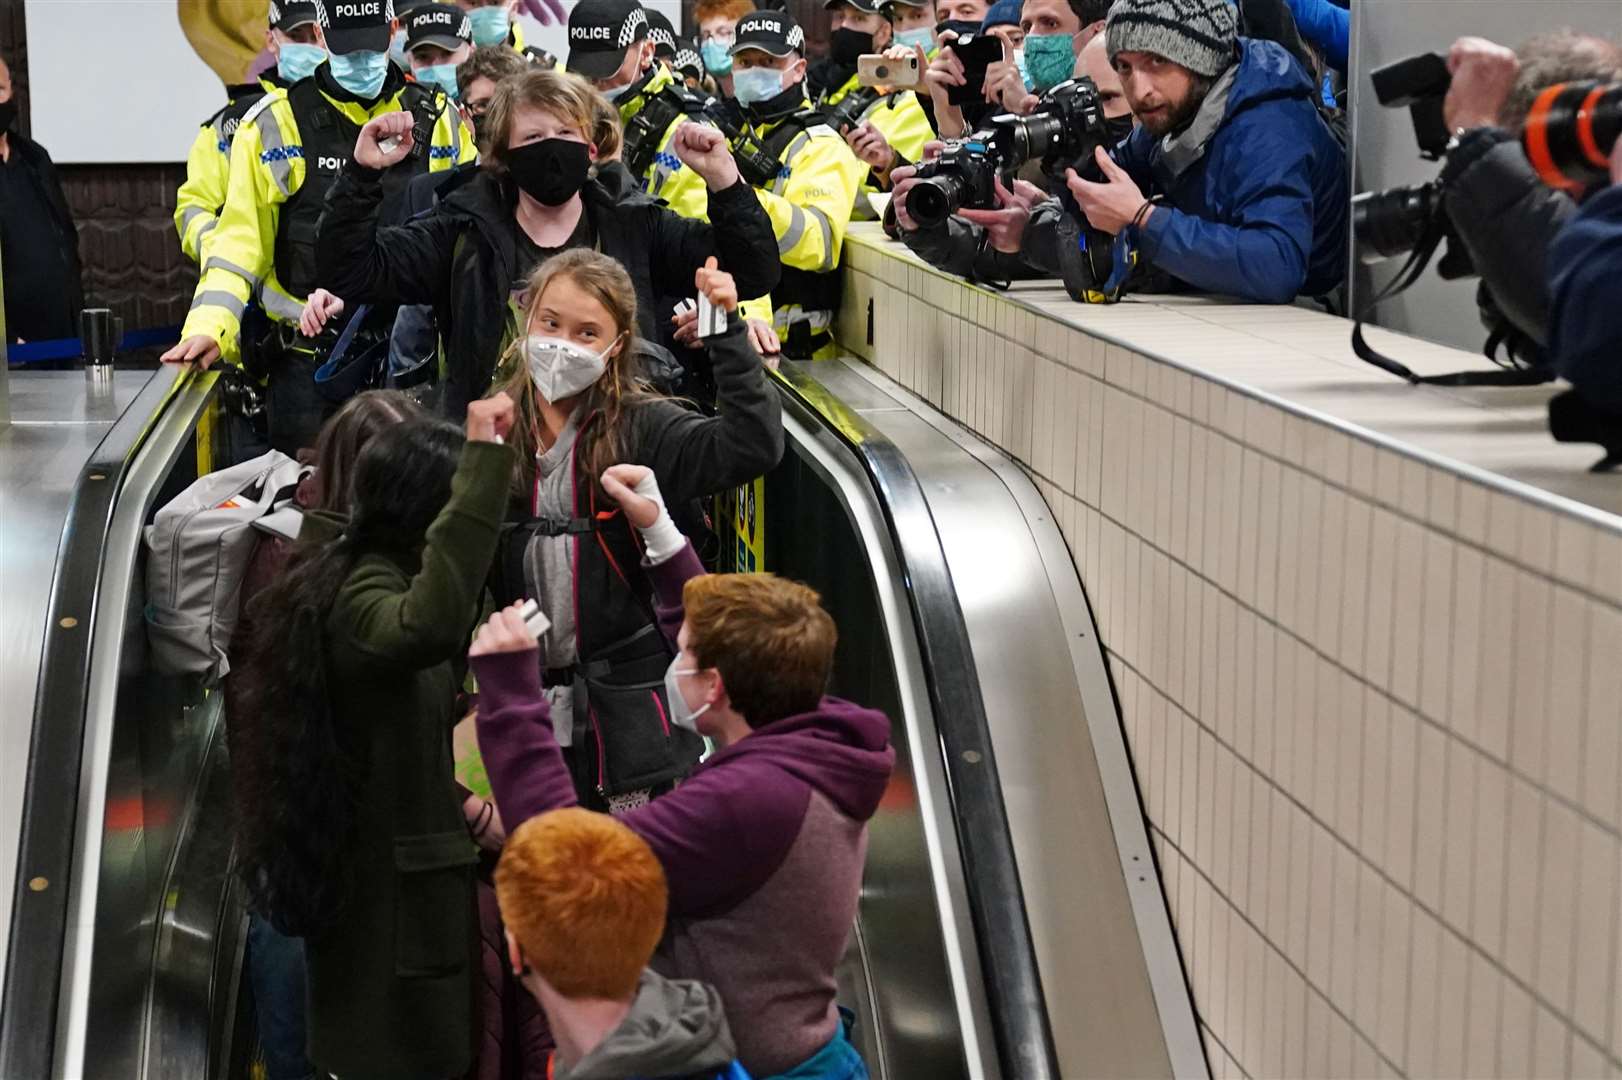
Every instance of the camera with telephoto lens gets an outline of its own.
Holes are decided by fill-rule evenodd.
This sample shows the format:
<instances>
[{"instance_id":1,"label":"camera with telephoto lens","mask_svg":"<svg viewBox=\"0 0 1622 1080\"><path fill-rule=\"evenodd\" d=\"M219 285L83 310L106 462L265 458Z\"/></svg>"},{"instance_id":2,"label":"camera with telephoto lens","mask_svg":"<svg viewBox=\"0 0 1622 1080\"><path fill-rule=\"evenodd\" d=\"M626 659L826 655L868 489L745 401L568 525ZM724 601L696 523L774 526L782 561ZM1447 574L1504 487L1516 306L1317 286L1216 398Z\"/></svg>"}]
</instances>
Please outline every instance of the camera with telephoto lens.
<instances>
[{"instance_id":1,"label":"camera with telephoto lens","mask_svg":"<svg viewBox=\"0 0 1622 1080\"><path fill-rule=\"evenodd\" d=\"M1352 224L1362 262L1371 264L1412 252L1417 247L1447 244L1437 268L1440 276L1448 281L1474 276L1475 269L1443 207L1441 182L1434 181L1420 185L1361 193L1352 200ZM1370 76L1376 96L1382 107L1409 109L1422 158L1438 161L1446 152L1450 139L1443 113L1443 103L1452 82L1445 57L1432 53L1405 59L1374 71Z\"/></svg>"},{"instance_id":2,"label":"camera with telephoto lens","mask_svg":"<svg viewBox=\"0 0 1622 1080\"><path fill-rule=\"evenodd\" d=\"M1523 148L1537 173L1549 186L1577 194L1610 182L1610 156L1622 127L1622 85L1582 82L1555 84L1539 93L1528 113L1522 135Z\"/></svg>"},{"instance_id":3,"label":"camera with telephoto lens","mask_svg":"<svg viewBox=\"0 0 1622 1080\"><path fill-rule=\"evenodd\" d=\"M988 127L965 138L948 142L939 157L918 167L918 182L906 195L906 210L920 227L935 227L960 208L985 209L997 207L995 186L998 175L1012 172L1029 161L1039 160L1050 173L1060 165L1088 158L1109 138L1098 90L1090 78L1064 82L1049 90L1031 115L1001 114L991 119Z\"/></svg>"}]
</instances>

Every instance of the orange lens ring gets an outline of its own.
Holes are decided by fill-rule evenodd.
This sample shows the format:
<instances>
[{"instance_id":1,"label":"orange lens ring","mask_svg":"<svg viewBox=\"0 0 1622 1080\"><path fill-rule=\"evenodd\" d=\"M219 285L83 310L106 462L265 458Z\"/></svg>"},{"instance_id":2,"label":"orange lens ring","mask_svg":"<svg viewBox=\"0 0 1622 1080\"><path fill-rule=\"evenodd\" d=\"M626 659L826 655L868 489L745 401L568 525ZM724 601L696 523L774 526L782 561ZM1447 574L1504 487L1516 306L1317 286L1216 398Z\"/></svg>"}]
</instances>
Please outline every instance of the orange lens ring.
<instances>
[{"instance_id":1,"label":"orange lens ring","mask_svg":"<svg viewBox=\"0 0 1622 1080\"><path fill-rule=\"evenodd\" d=\"M1576 190L1579 186L1567 178L1553 160L1548 141L1548 114L1554 102L1566 88L1566 84L1556 84L1545 89L1536 97L1526 119L1523 142L1529 161L1542 180L1549 186L1565 190Z\"/></svg>"},{"instance_id":2,"label":"orange lens ring","mask_svg":"<svg viewBox=\"0 0 1622 1080\"><path fill-rule=\"evenodd\" d=\"M1576 120L1576 130L1579 144L1592 165L1598 168L1607 168L1609 164L1608 158L1598 147L1593 131L1594 119L1600 99L1605 94L1606 86L1596 86L1587 96L1579 110Z\"/></svg>"}]
</instances>

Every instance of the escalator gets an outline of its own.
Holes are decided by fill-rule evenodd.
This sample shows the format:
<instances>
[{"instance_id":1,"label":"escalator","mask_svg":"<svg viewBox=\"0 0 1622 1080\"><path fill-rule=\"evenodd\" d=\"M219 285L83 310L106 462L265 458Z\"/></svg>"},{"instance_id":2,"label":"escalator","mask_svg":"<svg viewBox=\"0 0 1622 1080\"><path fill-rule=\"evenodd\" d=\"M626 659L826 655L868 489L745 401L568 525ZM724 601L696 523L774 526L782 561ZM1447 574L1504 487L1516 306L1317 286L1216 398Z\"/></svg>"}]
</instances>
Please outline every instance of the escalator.
<instances>
[{"instance_id":1,"label":"escalator","mask_svg":"<svg viewBox=\"0 0 1622 1080\"><path fill-rule=\"evenodd\" d=\"M1017 466L864 365L839 361L787 366L778 381L790 449L780 466L740 498L735 561L802 579L820 591L841 632L833 692L883 709L893 718L898 771L872 824L861 914L841 976L842 1001L857 1012L856 1038L876 1077L898 1080L1207 1075L1094 625L1067 549L1042 500ZM31 717L29 752L0 1019L0 1077L229 1077L246 1076L253 1035L241 976L245 917L229 876L229 796L218 697L150 670L142 621L140 529L163 502L195 478L212 378L168 369L154 376L85 462L61 538L45 625L75 617L83 632L45 638Z\"/></svg>"}]
</instances>

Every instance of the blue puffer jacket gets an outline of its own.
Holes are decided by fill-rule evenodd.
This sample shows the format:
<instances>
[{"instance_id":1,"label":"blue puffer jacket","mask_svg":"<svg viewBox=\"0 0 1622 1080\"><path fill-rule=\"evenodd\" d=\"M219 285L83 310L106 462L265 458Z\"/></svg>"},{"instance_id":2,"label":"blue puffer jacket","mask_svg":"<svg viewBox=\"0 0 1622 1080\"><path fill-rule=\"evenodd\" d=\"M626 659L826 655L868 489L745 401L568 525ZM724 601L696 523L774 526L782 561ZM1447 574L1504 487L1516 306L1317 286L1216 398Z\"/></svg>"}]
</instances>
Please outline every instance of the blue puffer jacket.
<instances>
[{"instance_id":1,"label":"blue puffer jacket","mask_svg":"<svg viewBox=\"0 0 1622 1080\"><path fill-rule=\"evenodd\" d=\"M1590 197L1550 244L1548 263L1551 275L1550 350L1556 370L1594 406L1608 413L1622 415L1622 305L1617 302L1622 290L1622 186L1612 186Z\"/></svg>"},{"instance_id":2,"label":"blue puffer jacket","mask_svg":"<svg viewBox=\"0 0 1622 1080\"><path fill-rule=\"evenodd\" d=\"M1162 141L1141 126L1116 149L1114 157L1146 194L1164 193L1163 204L1149 217L1140 240L1143 253L1153 264L1197 289L1271 303L1288 303L1298 295L1321 296L1339 286L1346 268L1349 203L1345 154L1314 105L1319 88L1284 48L1272 42L1241 38L1239 67L1229 95L1224 119L1207 143L1203 156L1176 177L1162 159Z\"/></svg>"}]
</instances>

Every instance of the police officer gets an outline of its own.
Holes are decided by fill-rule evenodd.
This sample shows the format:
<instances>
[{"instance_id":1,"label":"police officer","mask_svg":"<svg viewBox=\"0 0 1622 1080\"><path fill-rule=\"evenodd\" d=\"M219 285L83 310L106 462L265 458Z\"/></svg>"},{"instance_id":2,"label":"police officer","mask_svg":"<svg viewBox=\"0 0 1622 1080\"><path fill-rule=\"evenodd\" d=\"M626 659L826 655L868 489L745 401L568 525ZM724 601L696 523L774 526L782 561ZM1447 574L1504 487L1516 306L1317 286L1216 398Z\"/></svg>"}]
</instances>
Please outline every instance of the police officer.
<instances>
[{"instance_id":1,"label":"police officer","mask_svg":"<svg viewBox=\"0 0 1622 1080\"><path fill-rule=\"evenodd\" d=\"M693 115L701 115L700 103L686 94L668 68L656 62L647 14L636 0L580 0L569 14L567 70L586 78L618 108L623 127L622 159L627 169L650 196L660 199L683 218L704 219L709 199L704 179L683 164L670 148L677 129Z\"/></svg>"},{"instance_id":2,"label":"police officer","mask_svg":"<svg viewBox=\"0 0 1622 1080\"><path fill-rule=\"evenodd\" d=\"M454 5L442 3L423 3L414 8L403 20L406 33L405 51L410 71L417 81L438 89L453 101L459 100L457 69L470 55L473 49L470 18Z\"/></svg>"},{"instance_id":3,"label":"police officer","mask_svg":"<svg viewBox=\"0 0 1622 1080\"><path fill-rule=\"evenodd\" d=\"M520 7L520 0L456 0L457 5L469 14L474 44L479 47L506 44L516 52L549 68L555 65L555 59L538 47L526 46L522 27L515 17ZM564 21L564 13L560 0L540 0L529 4L529 9L544 24L549 25Z\"/></svg>"},{"instance_id":4,"label":"police officer","mask_svg":"<svg viewBox=\"0 0 1622 1080\"><path fill-rule=\"evenodd\" d=\"M669 19L662 12L649 8L644 10L648 21L650 40L654 43L655 61L668 67L672 67L672 60L677 49L677 41L674 28Z\"/></svg>"},{"instance_id":5,"label":"police officer","mask_svg":"<svg viewBox=\"0 0 1622 1080\"><path fill-rule=\"evenodd\" d=\"M452 167L475 156L474 142L447 98L440 92L410 82L387 57L394 17L392 0L314 0L331 56L308 79L269 94L244 117L233 143L228 191L218 227L211 234L202 276L178 344L162 357L167 362L245 362L251 375L268 378L271 445L290 453L310 443L326 411L313 383L315 360L310 342L295 329L308 299L319 323L342 311L342 301L316 288L315 239L327 189L352 152L361 126L376 116L407 110L430 135L422 154L413 154L391 169L384 186L396 200L413 174ZM268 322L244 332L243 319L251 302Z\"/></svg>"},{"instance_id":6,"label":"police officer","mask_svg":"<svg viewBox=\"0 0 1622 1080\"><path fill-rule=\"evenodd\" d=\"M227 86L228 104L203 123L187 157L187 177L177 192L177 205L174 218L184 255L201 264L203 239L215 228L226 198L232 136L248 111L271 90L283 89L310 75L326 57L325 41L313 0L271 0L265 44L277 64L254 82Z\"/></svg>"},{"instance_id":7,"label":"police officer","mask_svg":"<svg viewBox=\"0 0 1622 1080\"><path fill-rule=\"evenodd\" d=\"M788 357L807 358L821 351L832 354L831 322L840 291L836 268L852 206L867 168L806 99L803 29L788 15L777 11L756 11L739 19L731 52L734 91L745 109L747 124L732 148L742 174L754 187L772 222L783 265L782 281L773 293L775 327Z\"/></svg>"}]
</instances>

